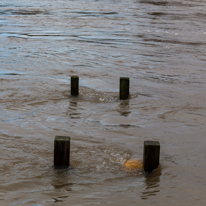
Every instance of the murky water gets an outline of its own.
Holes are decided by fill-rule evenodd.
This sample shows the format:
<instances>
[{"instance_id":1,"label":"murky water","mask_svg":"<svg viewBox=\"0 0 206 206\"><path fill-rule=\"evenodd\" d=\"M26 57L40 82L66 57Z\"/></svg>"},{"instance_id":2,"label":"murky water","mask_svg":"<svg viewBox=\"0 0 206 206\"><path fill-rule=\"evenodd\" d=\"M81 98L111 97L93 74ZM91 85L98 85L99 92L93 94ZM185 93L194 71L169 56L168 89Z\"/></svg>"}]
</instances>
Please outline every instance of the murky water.
<instances>
[{"instance_id":1,"label":"murky water","mask_svg":"<svg viewBox=\"0 0 206 206\"><path fill-rule=\"evenodd\" d=\"M48 205L124 205L205 205L206 179L205 175L206 165L206 94L206 56L206 2L202 0L103 0L99 1L93 0L2 0L0 4L0 111L0 154L1 158L0 171L0 206L13 205L41 206ZM161 166L150 175L145 175L141 169L133 170L125 170L123 166L126 161L133 158L142 159L144 140L158 140L161 145ZM53 142L56 135L71 136L71 162L73 169L67 170L53 170ZM130 76L130 99L123 101L118 100L119 77ZM80 94L78 98L70 97L70 75L80 75Z\"/></svg>"}]
</instances>

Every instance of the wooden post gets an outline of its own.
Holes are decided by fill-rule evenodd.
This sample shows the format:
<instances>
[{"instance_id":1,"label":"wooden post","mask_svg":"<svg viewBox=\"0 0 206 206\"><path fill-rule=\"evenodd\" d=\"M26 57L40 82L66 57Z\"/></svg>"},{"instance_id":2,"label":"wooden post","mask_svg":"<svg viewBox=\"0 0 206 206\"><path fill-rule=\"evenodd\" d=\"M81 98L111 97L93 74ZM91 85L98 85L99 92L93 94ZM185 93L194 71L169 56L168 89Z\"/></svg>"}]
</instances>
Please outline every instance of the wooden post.
<instances>
[{"instance_id":1,"label":"wooden post","mask_svg":"<svg viewBox=\"0 0 206 206\"><path fill-rule=\"evenodd\" d=\"M54 167L57 168L65 168L69 167L70 163L70 137L68 136L56 136L54 142Z\"/></svg>"},{"instance_id":2,"label":"wooden post","mask_svg":"<svg viewBox=\"0 0 206 206\"><path fill-rule=\"evenodd\" d=\"M124 100L128 98L129 96L129 78L127 77L120 77L120 87L119 96L120 100Z\"/></svg>"},{"instance_id":3,"label":"wooden post","mask_svg":"<svg viewBox=\"0 0 206 206\"><path fill-rule=\"evenodd\" d=\"M159 164L160 144L158 141L144 141L144 146L143 161L143 165L145 173L149 173L151 172L158 167Z\"/></svg>"},{"instance_id":4,"label":"wooden post","mask_svg":"<svg viewBox=\"0 0 206 206\"><path fill-rule=\"evenodd\" d=\"M74 96L78 96L79 92L79 76L71 76L71 95Z\"/></svg>"}]
</instances>

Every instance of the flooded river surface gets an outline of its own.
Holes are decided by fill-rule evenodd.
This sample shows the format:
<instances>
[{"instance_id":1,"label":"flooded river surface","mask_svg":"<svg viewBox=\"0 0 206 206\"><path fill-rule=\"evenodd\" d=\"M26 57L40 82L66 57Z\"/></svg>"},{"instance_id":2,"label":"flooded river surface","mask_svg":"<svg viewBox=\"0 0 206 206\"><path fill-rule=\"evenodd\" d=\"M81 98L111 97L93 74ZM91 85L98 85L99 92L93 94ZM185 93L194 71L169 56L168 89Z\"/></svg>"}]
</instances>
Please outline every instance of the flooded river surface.
<instances>
[{"instance_id":1,"label":"flooded river surface","mask_svg":"<svg viewBox=\"0 0 206 206\"><path fill-rule=\"evenodd\" d=\"M0 5L0 160L0 205L32 206L61 205L79 206L94 205L113 205L117 206L134 205L185 205L190 206L206 204L206 160L206 34L206 0L200 0L52 0L1 0ZM126 170L123 165L127 160L137 158L140 162L143 158L143 143L147 140L159 141L161 146L160 157L160 168L147 176L140 167L135 170ZM71 165L73 169L54 170L53 161L54 139L56 135L71 136ZM130 99L119 101L119 77L130 77ZM70 79L71 75L78 75L80 79L79 97L70 97Z\"/></svg>"}]
</instances>

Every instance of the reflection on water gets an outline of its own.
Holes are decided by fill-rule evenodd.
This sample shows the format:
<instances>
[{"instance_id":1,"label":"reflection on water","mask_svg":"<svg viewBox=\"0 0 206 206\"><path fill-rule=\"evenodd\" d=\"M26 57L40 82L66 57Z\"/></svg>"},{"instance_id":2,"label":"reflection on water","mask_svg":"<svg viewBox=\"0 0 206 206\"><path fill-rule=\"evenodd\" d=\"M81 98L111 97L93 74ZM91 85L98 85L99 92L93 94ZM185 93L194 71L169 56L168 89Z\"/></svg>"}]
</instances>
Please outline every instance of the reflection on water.
<instances>
[{"instance_id":1,"label":"reflection on water","mask_svg":"<svg viewBox=\"0 0 206 206\"><path fill-rule=\"evenodd\" d=\"M51 185L57 190L64 188L67 191L72 191L72 187L73 183L71 183L70 177L70 173L72 172L68 171L73 169L55 169L53 179Z\"/></svg>"},{"instance_id":2,"label":"reflection on water","mask_svg":"<svg viewBox=\"0 0 206 206\"><path fill-rule=\"evenodd\" d=\"M67 116L68 114L70 118L73 119L77 119L81 118L81 113L77 112L78 108L77 106L77 102L71 101L70 100L69 108L67 112Z\"/></svg>"},{"instance_id":3,"label":"reflection on water","mask_svg":"<svg viewBox=\"0 0 206 206\"><path fill-rule=\"evenodd\" d=\"M76 111L77 109L77 102L71 101L70 100L69 109Z\"/></svg>"},{"instance_id":4,"label":"reflection on water","mask_svg":"<svg viewBox=\"0 0 206 206\"><path fill-rule=\"evenodd\" d=\"M145 188L141 193L141 199L142 199L146 200L152 196L157 196L160 191L160 180L162 172L161 166L158 167L158 168L151 173L149 174L145 174Z\"/></svg>"},{"instance_id":5,"label":"reflection on water","mask_svg":"<svg viewBox=\"0 0 206 206\"><path fill-rule=\"evenodd\" d=\"M122 101L120 102L118 111L120 114L121 115L127 117L128 117L131 112L130 109L129 104L129 100L124 100L126 101Z\"/></svg>"}]
</instances>

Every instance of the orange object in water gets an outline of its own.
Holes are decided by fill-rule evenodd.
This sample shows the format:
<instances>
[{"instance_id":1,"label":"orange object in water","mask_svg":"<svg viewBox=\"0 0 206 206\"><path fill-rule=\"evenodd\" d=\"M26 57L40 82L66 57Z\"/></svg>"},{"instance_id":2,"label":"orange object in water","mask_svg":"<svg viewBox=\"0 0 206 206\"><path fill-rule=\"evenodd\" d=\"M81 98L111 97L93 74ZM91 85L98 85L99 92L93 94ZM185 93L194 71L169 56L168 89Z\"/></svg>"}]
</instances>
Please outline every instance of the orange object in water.
<instances>
[{"instance_id":1,"label":"orange object in water","mask_svg":"<svg viewBox=\"0 0 206 206\"><path fill-rule=\"evenodd\" d=\"M135 159L131 159L127 161L126 161L124 165L126 170L133 170L142 169L143 167L143 162L140 160Z\"/></svg>"}]
</instances>

